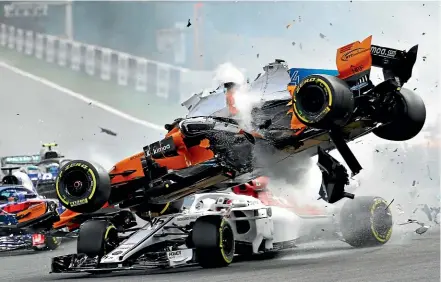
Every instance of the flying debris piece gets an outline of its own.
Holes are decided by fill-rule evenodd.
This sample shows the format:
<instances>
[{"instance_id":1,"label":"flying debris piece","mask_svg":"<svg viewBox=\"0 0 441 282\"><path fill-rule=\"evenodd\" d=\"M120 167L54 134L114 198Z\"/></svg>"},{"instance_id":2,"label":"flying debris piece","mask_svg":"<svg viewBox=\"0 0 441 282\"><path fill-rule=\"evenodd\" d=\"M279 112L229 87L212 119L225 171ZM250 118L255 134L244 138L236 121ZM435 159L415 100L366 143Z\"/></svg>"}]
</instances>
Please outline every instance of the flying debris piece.
<instances>
[{"instance_id":1,"label":"flying debris piece","mask_svg":"<svg viewBox=\"0 0 441 282\"><path fill-rule=\"evenodd\" d=\"M396 207L398 211L399 214L404 214L404 212L401 205L399 204L397 204Z\"/></svg>"},{"instance_id":2,"label":"flying debris piece","mask_svg":"<svg viewBox=\"0 0 441 282\"><path fill-rule=\"evenodd\" d=\"M108 129L100 127L101 131L101 133L105 133L112 136L117 136L117 133L114 132Z\"/></svg>"},{"instance_id":3,"label":"flying debris piece","mask_svg":"<svg viewBox=\"0 0 441 282\"><path fill-rule=\"evenodd\" d=\"M190 21L190 19L188 19L188 22L186 27L190 27L192 25Z\"/></svg>"},{"instance_id":4,"label":"flying debris piece","mask_svg":"<svg viewBox=\"0 0 441 282\"><path fill-rule=\"evenodd\" d=\"M294 42L292 42L292 46L295 46L296 43Z\"/></svg>"},{"instance_id":5,"label":"flying debris piece","mask_svg":"<svg viewBox=\"0 0 441 282\"><path fill-rule=\"evenodd\" d=\"M286 29L290 28L292 24L291 23L286 25Z\"/></svg>"},{"instance_id":6,"label":"flying debris piece","mask_svg":"<svg viewBox=\"0 0 441 282\"><path fill-rule=\"evenodd\" d=\"M331 27L332 25L332 23L328 23L330 24Z\"/></svg>"},{"instance_id":7,"label":"flying debris piece","mask_svg":"<svg viewBox=\"0 0 441 282\"><path fill-rule=\"evenodd\" d=\"M302 46L301 42L299 46L300 48L302 51Z\"/></svg>"},{"instance_id":8,"label":"flying debris piece","mask_svg":"<svg viewBox=\"0 0 441 282\"><path fill-rule=\"evenodd\" d=\"M385 209L386 211L394 201L394 198L387 206Z\"/></svg>"},{"instance_id":9,"label":"flying debris piece","mask_svg":"<svg viewBox=\"0 0 441 282\"><path fill-rule=\"evenodd\" d=\"M397 152L398 149L396 149L392 152Z\"/></svg>"},{"instance_id":10,"label":"flying debris piece","mask_svg":"<svg viewBox=\"0 0 441 282\"><path fill-rule=\"evenodd\" d=\"M429 166L427 165L428 176L431 181L432 179Z\"/></svg>"},{"instance_id":11,"label":"flying debris piece","mask_svg":"<svg viewBox=\"0 0 441 282\"><path fill-rule=\"evenodd\" d=\"M427 33L423 32L422 35L425 35Z\"/></svg>"},{"instance_id":12,"label":"flying debris piece","mask_svg":"<svg viewBox=\"0 0 441 282\"><path fill-rule=\"evenodd\" d=\"M420 235L421 235L426 232L427 232L427 230L431 227L429 226L423 225L425 226L422 226L416 229L415 232L416 233Z\"/></svg>"},{"instance_id":13,"label":"flying debris piece","mask_svg":"<svg viewBox=\"0 0 441 282\"><path fill-rule=\"evenodd\" d=\"M322 38L323 39L327 37L323 34L321 33L319 34L320 38Z\"/></svg>"},{"instance_id":14,"label":"flying debris piece","mask_svg":"<svg viewBox=\"0 0 441 282\"><path fill-rule=\"evenodd\" d=\"M420 235L421 235L427 231L431 226L425 224L416 220L408 219L409 220L405 223L397 224L400 225L405 225L415 223L419 225L421 226L415 230L415 234L416 233Z\"/></svg>"},{"instance_id":15,"label":"flying debris piece","mask_svg":"<svg viewBox=\"0 0 441 282\"><path fill-rule=\"evenodd\" d=\"M416 182L416 180L413 180L412 185L413 186L415 186Z\"/></svg>"},{"instance_id":16,"label":"flying debris piece","mask_svg":"<svg viewBox=\"0 0 441 282\"><path fill-rule=\"evenodd\" d=\"M429 221L433 221L432 212L431 208L428 208L430 207L426 204L424 204L423 208L420 209L427 215L427 216L429 220Z\"/></svg>"},{"instance_id":17,"label":"flying debris piece","mask_svg":"<svg viewBox=\"0 0 441 282\"><path fill-rule=\"evenodd\" d=\"M427 57L425 56L422 57L423 61L426 61Z\"/></svg>"}]
</instances>

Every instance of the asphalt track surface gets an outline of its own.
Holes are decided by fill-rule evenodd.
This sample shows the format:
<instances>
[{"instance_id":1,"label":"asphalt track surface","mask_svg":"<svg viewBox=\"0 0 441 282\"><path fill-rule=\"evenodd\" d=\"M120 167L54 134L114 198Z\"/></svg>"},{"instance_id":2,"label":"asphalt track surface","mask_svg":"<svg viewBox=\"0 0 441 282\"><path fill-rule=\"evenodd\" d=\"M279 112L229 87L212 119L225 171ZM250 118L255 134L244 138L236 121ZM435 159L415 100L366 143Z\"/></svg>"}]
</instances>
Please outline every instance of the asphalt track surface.
<instances>
[{"instance_id":1,"label":"asphalt track surface","mask_svg":"<svg viewBox=\"0 0 441 282\"><path fill-rule=\"evenodd\" d=\"M413 226L406 229L396 227L391 241L383 247L366 249L355 249L339 241L322 241L300 245L295 249L283 252L279 257L271 259L257 259L250 261L238 261L223 269L209 270L196 267L181 268L170 271L148 271L100 275L78 274L49 274L51 257L75 252L75 241L65 242L58 250L49 252L16 252L0 254L0 281L74 281L78 280L117 281L307 281L321 282L374 281L440 281L440 236L439 227L434 227L422 235L415 235ZM0 89L2 96L0 107L2 130L2 137L0 141L0 155L11 154L34 153L39 150L40 142L57 141L66 155L92 159L102 163L110 164L120 158L140 150L145 145L158 139L161 133L119 117L85 102L69 96L55 89L0 67ZM100 132L100 126L118 132L118 136L110 136Z\"/></svg>"}]
</instances>

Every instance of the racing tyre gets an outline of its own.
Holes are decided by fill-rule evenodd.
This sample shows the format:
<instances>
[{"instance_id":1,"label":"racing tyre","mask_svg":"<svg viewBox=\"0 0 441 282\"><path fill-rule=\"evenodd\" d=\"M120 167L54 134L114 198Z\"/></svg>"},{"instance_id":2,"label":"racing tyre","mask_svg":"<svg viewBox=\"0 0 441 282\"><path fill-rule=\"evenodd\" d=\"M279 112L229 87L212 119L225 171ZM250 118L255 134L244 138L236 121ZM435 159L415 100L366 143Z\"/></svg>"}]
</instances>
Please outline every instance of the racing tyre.
<instances>
[{"instance_id":1,"label":"racing tyre","mask_svg":"<svg viewBox=\"0 0 441 282\"><path fill-rule=\"evenodd\" d=\"M393 223L392 218L392 214L388 206L388 203L381 197L361 196L360 197L356 197L352 200L347 200L342 207L340 214L340 229L344 239L348 244L354 247L370 247L382 245L389 241L392 234L392 227Z\"/></svg>"},{"instance_id":2,"label":"racing tyre","mask_svg":"<svg viewBox=\"0 0 441 282\"><path fill-rule=\"evenodd\" d=\"M68 209L78 213L91 213L97 211L106 203L110 196L111 189L110 184L110 178L108 172L101 167L82 160L76 160L74 161L70 161L61 168L56 181L55 186L57 197L63 205Z\"/></svg>"},{"instance_id":3,"label":"racing tyre","mask_svg":"<svg viewBox=\"0 0 441 282\"><path fill-rule=\"evenodd\" d=\"M235 252L234 232L231 226L225 219L218 216L205 216L196 220L191 233L193 246L195 246L197 259L200 265L204 268L212 268L225 267L232 263Z\"/></svg>"},{"instance_id":4,"label":"racing tyre","mask_svg":"<svg viewBox=\"0 0 441 282\"><path fill-rule=\"evenodd\" d=\"M118 238L118 234L117 230L114 225L104 220L89 220L82 224L80 228L78 237L77 242L77 254L85 254L90 257L96 257L94 256L102 257L112 251L119 243Z\"/></svg>"},{"instance_id":5,"label":"racing tyre","mask_svg":"<svg viewBox=\"0 0 441 282\"><path fill-rule=\"evenodd\" d=\"M354 110L354 97L347 84L342 80L335 76L323 75L310 75L302 80L293 93L293 110L296 117L304 124L311 127L328 130L336 126L341 127L347 124Z\"/></svg>"},{"instance_id":6,"label":"racing tyre","mask_svg":"<svg viewBox=\"0 0 441 282\"><path fill-rule=\"evenodd\" d=\"M395 119L391 122L382 127L376 128L373 132L375 135L383 139L394 141L405 141L413 138L419 133L425 124L426 116L426 110L424 102L421 97L417 95L412 91L408 89L402 88L399 93L401 100L401 108Z\"/></svg>"}]
</instances>

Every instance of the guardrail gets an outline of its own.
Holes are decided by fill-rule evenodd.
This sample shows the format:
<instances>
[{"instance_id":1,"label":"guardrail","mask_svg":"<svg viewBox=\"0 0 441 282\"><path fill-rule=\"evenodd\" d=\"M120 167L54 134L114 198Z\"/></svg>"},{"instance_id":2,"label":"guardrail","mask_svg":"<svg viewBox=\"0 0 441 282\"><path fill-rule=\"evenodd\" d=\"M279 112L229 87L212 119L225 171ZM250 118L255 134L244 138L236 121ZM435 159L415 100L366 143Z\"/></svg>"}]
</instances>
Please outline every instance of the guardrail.
<instances>
[{"instance_id":1,"label":"guardrail","mask_svg":"<svg viewBox=\"0 0 441 282\"><path fill-rule=\"evenodd\" d=\"M140 92L145 92L163 99L168 103L178 104L184 98L189 96L191 91L197 91L206 86L205 80L211 80L211 72L194 72L190 70L155 61L106 48L69 40L54 36L21 29L0 23L0 47L5 47L50 63L71 69L77 72L83 72L91 76L96 76L105 81L114 82L122 86L131 87Z\"/></svg>"}]
</instances>

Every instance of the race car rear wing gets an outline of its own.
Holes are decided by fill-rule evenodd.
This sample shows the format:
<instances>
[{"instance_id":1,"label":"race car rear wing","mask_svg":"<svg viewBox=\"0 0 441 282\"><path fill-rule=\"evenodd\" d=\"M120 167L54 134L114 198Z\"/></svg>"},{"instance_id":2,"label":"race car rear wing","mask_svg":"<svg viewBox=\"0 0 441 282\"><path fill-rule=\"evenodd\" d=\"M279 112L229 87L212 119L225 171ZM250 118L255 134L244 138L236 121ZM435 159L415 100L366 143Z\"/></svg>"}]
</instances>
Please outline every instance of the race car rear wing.
<instances>
[{"instance_id":1,"label":"race car rear wing","mask_svg":"<svg viewBox=\"0 0 441 282\"><path fill-rule=\"evenodd\" d=\"M371 45L372 66L383 68L384 79L387 80L391 78L398 78L401 85L407 82L411 78L412 74L413 67L416 61L417 57L418 49L418 45L414 46L407 51L402 51L395 49L380 46L376 45Z\"/></svg>"},{"instance_id":2,"label":"race car rear wing","mask_svg":"<svg viewBox=\"0 0 441 282\"><path fill-rule=\"evenodd\" d=\"M336 64L339 73L338 77L345 80L351 87L360 83L360 80L365 81L369 80L370 70L372 66L379 67L383 69L384 80L395 79L401 86L409 80L412 74L412 70L417 58L418 45L413 46L409 51L403 51L371 44L372 36L370 36L361 42L357 41L342 47L337 50Z\"/></svg>"},{"instance_id":3,"label":"race car rear wing","mask_svg":"<svg viewBox=\"0 0 441 282\"><path fill-rule=\"evenodd\" d=\"M1 158L0 161L1 167L3 167L9 165L34 165L40 162L40 155L17 155L13 156L6 156Z\"/></svg>"}]
</instances>

